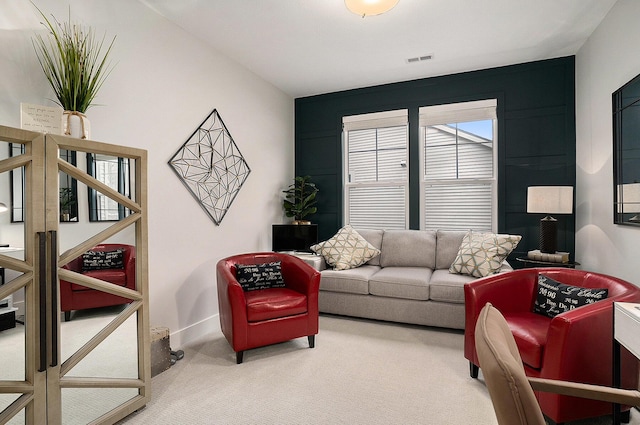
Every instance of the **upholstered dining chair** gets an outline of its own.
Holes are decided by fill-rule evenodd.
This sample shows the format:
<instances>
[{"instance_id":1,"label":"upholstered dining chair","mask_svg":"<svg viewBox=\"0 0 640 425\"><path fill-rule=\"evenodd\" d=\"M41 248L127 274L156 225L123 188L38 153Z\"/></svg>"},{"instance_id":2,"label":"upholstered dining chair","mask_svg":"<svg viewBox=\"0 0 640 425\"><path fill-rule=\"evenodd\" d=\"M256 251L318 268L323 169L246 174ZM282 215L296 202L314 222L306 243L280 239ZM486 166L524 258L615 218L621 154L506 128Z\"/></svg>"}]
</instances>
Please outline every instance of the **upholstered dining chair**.
<instances>
[{"instance_id":1,"label":"upholstered dining chair","mask_svg":"<svg viewBox=\"0 0 640 425\"><path fill-rule=\"evenodd\" d=\"M546 423L534 392L535 390L634 406L640 406L640 391L619 389L601 386L538 378L527 377L515 340L505 319L499 311L488 302L480 313L475 327L476 349L482 371L492 402L499 425L545 425Z\"/></svg>"},{"instance_id":2,"label":"upholstered dining chair","mask_svg":"<svg viewBox=\"0 0 640 425\"><path fill-rule=\"evenodd\" d=\"M236 354L236 364L243 363L243 353L247 350L307 336L310 348L314 347L319 325L318 296L320 280L320 273L301 259L287 254L271 252L234 255L220 260L217 264L217 288L220 324L223 333Z\"/></svg>"}]
</instances>

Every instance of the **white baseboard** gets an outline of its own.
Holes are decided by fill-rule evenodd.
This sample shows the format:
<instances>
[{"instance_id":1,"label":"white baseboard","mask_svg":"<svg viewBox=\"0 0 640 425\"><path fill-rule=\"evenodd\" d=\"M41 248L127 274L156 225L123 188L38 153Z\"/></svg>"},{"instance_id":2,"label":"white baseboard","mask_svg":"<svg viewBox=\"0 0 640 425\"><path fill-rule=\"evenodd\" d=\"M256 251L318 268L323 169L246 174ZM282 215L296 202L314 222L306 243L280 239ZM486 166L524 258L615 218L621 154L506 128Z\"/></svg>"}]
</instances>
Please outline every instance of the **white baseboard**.
<instances>
[{"instance_id":1,"label":"white baseboard","mask_svg":"<svg viewBox=\"0 0 640 425\"><path fill-rule=\"evenodd\" d=\"M21 301L13 302L13 307L18 309L16 312L16 316L24 316L25 314L25 305L24 300Z\"/></svg>"},{"instance_id":2,"label":"white baseboard","mask_svg":"<svg viewBox=\"0 0 640 425\"><path fill-rule=\"evenodd\" d=\"M199 322L193 324L187 327L172 333L170 333L170 341L171 349L175 351L175 350L184 345L202 338L203 336L221 331L219 320L219 314L216 314Z\"/></svg>"}]
</instances>

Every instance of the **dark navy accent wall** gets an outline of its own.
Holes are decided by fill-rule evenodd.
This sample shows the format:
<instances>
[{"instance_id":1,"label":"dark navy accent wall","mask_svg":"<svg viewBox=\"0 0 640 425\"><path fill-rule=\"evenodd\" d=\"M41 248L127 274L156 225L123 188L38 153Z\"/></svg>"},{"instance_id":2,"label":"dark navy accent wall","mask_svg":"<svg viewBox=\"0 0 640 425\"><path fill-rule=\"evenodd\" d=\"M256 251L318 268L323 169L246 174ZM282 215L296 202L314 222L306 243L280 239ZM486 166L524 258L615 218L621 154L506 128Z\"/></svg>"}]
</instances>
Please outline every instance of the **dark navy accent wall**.
<instances>
[{"instance_id":1,"label":"dark navy accent wall","mask_svg":"<svg viewBox=\"0 0 640 425\"><path fill-rule=\"evenodd\" d=\"M456 74L299 98L295 100L295 175L310 175L319 188L318 198L318 212L310 219L319 225L319 237L321 241L332 236L343 224L342 175L342 139L341 122L343 116L397 109L409 109L410 228L419 229L419 135L418 108L424 106L496 98L498 103L498 232L523 235L523 239L517 251L525 252L538 247L539 221L541 215L526 213L526 194L528 185L575 185L575 57L561 58ZM575 216L558 216L558 249L575 252Z\"/></svg>"}]
</instances>

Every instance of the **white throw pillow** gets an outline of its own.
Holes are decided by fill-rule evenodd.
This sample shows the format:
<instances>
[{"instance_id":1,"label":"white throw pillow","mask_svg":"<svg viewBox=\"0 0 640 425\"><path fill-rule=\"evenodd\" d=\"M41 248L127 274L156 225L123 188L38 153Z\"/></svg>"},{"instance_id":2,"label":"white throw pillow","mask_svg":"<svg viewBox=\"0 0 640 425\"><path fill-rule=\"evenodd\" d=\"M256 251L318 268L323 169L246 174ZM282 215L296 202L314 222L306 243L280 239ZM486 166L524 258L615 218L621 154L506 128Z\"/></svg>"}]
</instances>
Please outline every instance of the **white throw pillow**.
<instances>
[{"instance_id":1,"label":"white throw pillow","mask_svg":"<svg viewBox=\"0 0 640 425\"><path fill-rule=\"evenodd\" d=\"M327 264L337 270L344 270L358 267L381 253L380 251L368 242L355 230L349 225L345 225L331 238L310 247L315 253L323 256Z\"/></svg>"},{"instance_id":2,"label":"white throw pillow","mask_svg":"<svg viewBox=\"0 0 640 425\"><path fill-rule=\"evenodd\" d=\"M456 257L449 270L450 273L469 275L476 277L484 277L496 273L500 268L504 260L516 247L521 239L521 235L516 235L485 233L481 233L470 231L464 236Z\"/></svg>"}]
</instances>

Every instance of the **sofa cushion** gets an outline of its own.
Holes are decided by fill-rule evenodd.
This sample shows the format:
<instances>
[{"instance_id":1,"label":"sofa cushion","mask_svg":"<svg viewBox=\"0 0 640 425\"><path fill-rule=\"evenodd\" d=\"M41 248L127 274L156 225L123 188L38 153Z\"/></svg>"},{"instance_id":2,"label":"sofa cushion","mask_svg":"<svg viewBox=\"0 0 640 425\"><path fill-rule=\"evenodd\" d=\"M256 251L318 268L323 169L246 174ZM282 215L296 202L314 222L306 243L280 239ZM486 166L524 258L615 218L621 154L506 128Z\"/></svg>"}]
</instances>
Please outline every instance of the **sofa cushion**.
<instances>
[{"instance_id":1,"label":"sofa cushion","mask_svg":"<svg viewBox=\"0 0 640 425\"><path fill-rule=\"evenodd\" d=\"M465 231L457 231L437 230L436 243L436 269L449 269L449 268L456 258L459 249L463 239L467 232Z\"/></svg>"},{"instance_id":2,"label":"sofa cushion","mask_svg":"<svg viewBox=\"0 0 640 425\"><path fill-rule=\"evenodd\" d=\"M247 265L245 264L236 264L236 279L244 291L251 291L272 288L281 288L286 286L282 274L280 260L268 263Z\"/></svg>"},{"instance_id":3,"label":"sofa cushion","mask_svg":"<svg viewBox=\"0 0 640 425\"><path fill-rule=\"evenodd\" d=\"M364 265L354 269L342 270L332 270L328 269L321 272L320 291L340 292L365 295L369 294L369 278L375 274L381 268L377 266Z\"/></svg>"},{"instance_id":4,"label":"sofa cushion","mask_svg":"<svg viewBox=\"0 0 640 425\"><path fill-rule=\"evenodd\" d=\"M453 274L449 273L448 269L440 269L434 271L429 284L430 286L430 300L451 303L464 304L464 285L477 279L469 275Z\"/></svg>"},{"instance_id":5,"label":"sofa cushion","mask_svg":"<svg viewBox=\"0 0 640 425\"><path fill-rule=\"evenodd\" d=\"M369 229L356 229L359 234L373 246L377 249L381 251L384 230ZM364 264L380 266L380 256L378 255L369 260Z\"/></svg>"},{"instance_id":6,"label":"sofa cushion","mask_svg":"<svg viewBox=\"0 0 640 425\"><path fill-rule=\"evenodd\" d=\"M380 270L371 277L369 281L369 293L373 295L396 298L419 300L429 300L429 283L432 273L432 269L421 267L385 267Z\"/></svg>"},{"instance_id":7,"label":"sofa cushion","mask_svg":"<svg viewBox=\"0 0 640 425\"><path fill-rule=\"evenodd\" d=\"M538 274L537 295L534 304L534 312L548 317L552 318L561 313L607 298L608 293L608 289L604 288L587 288L569 285L561 283L542 274Z\"/></svg>"},{"instance_id":8,"label":"sofa cushion","mask_svg":"<svg viewBox=\"0 0 640 425\"><path fill-rule=\"evenodd\" d=\"M386 230L383 237L380 263L382 267L423 267L431 269L435 269L436 257L436 231L406 230Z\"/></svg>"},{"instance_id":9,"label":"sofa cushion","mask_svg":"<svg viewBox=\"0 0 640 425\"><path fill-rule=\"evenodd\" d=\"M120 248L119 249L108 251L98 250L92 251L88 251L82 255L82 272L93 270L116 269L124 269L124 249Z\"/></svg>"},{"instance_id":10,"label":"sofa cushion","mask_svg":"<svg viewBox=\"0 0 640 425\"><path fill-rule=\"evenodd\" d=\"M307 298L305 295L288 288L270 288L246 292L245 296L247 308L247 320L250 322L257 322L277 318L305 313L307 310Z\"/></svg>"},{"instance_id":11,"label":"sofa cushion","mask_svg":"<svg viewBox=\"0 0 640 425\"><path fill-rule=\"evenodd\" d=\"M523 362L532 368L539 369L542 367L542 359L547 337L547 333L550 327L550 318L534 313L525 312L525 313L503 313L516 342Z\"/></svg>"},{"instance_id":12,"label":"sofa cushion","mask_svg":"<svg viewBox=\"0 0 640 425\"><path fill-rule=\"evenodd\" d=\"M310 249L316 253L323 256L327 264L333 267L337 270L346 270L352 268L358 267L381 253L379 250L369 243L354 229L349 225L345 225L330 239L311 246Z\"/></svg>"},{"instance_id":13,"label":"sofa cushion","mask_svg":"<svg viewBox=\"0 0 640 425\"><path fill-rule=\"evenodd\" d=\"M512 235L488 233L482 233L469 231L464 237L457 255L449 270L452 273L457 273L470 275L476 277L484 277L495 273L499 271L505 259L518 244L521 238L521 235Z\"/></svg>"}]
</instances>

